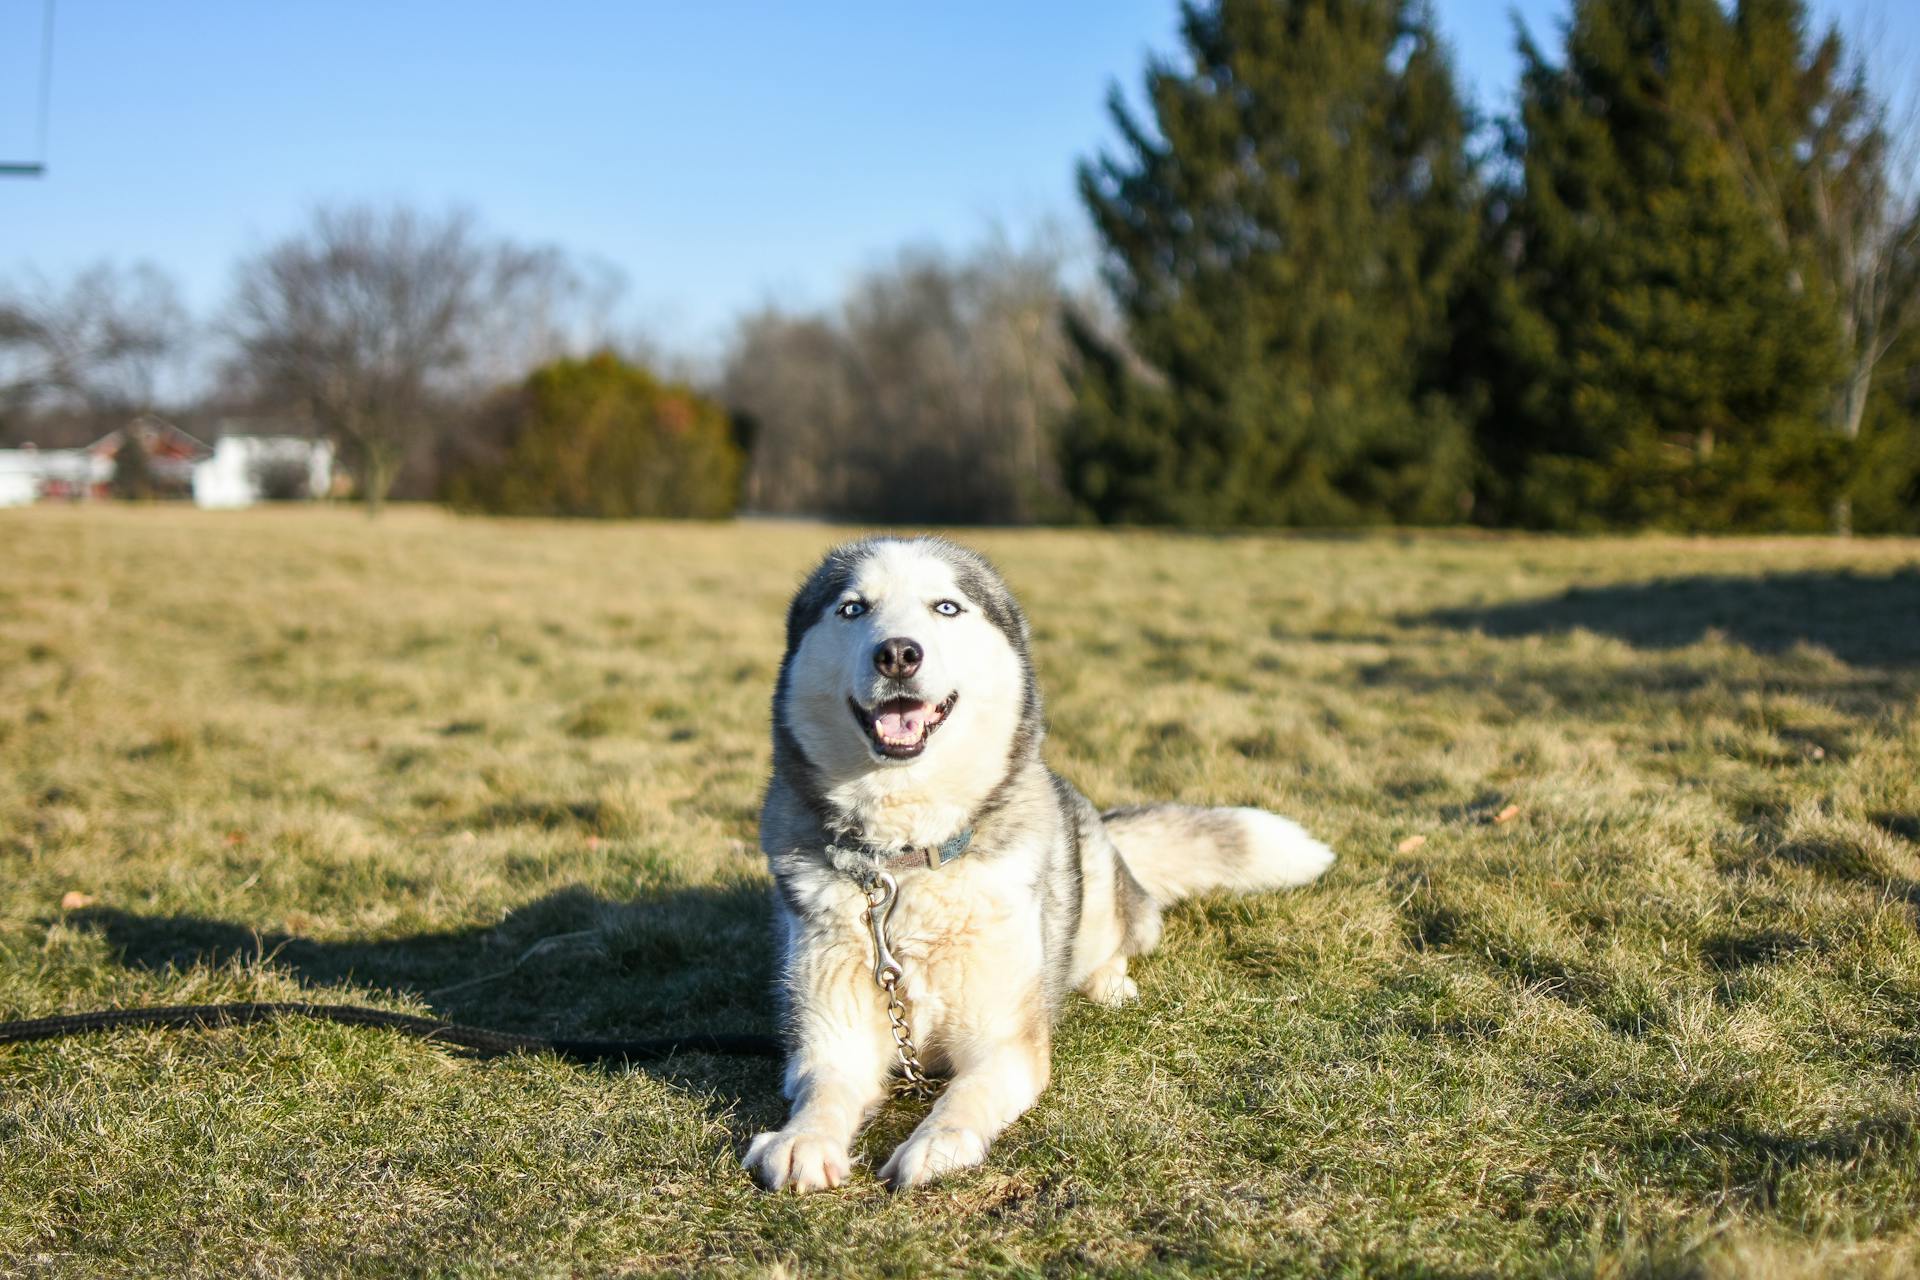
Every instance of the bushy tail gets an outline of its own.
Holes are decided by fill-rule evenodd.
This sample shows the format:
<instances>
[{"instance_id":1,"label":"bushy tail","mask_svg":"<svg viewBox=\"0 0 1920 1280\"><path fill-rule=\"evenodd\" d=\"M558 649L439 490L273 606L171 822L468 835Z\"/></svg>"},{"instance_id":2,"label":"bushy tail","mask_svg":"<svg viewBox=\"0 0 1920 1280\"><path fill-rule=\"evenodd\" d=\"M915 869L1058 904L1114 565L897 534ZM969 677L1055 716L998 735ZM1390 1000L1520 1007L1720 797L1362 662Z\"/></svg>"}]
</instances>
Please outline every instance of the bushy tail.
<instances>
[{"instance_id":1,"label":"bushy tail","mask_svg":"<svg viewBox=\"0 0 1920 1280\"><path fill-rule=\"evenodd\" d=\"M1175 804L1113 810L1103 815L1103 823L1137 882L1160 904L1167 905L1197 893L1216 888L1247 891L1296 886L1312 881L1332 865L1336 854L1293 821L1256 808L1197 808Z\"/></svg>"}]
</instances>

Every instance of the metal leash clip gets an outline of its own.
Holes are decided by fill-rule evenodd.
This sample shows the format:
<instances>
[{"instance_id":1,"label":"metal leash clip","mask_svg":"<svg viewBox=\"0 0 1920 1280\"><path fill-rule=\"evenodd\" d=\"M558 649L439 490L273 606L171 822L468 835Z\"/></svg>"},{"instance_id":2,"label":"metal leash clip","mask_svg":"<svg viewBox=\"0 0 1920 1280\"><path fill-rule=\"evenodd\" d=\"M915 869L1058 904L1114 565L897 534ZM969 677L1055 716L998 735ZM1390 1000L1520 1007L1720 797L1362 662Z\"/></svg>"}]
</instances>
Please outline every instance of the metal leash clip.
<instances>
[{"instance_id":1,"label":"metal leash clip","mask_svg":"<svg viewBox=\"0 0 1920 1280\"><path fill-rule=\"evenodd\" d=\"M874 949L874 981L885 988L890 981L897 981L904 972L888 946L888 927L897 897L897 882L885 871L877 871L864 886L868 903L866 915Z\"/></svg>"}]
</instances>

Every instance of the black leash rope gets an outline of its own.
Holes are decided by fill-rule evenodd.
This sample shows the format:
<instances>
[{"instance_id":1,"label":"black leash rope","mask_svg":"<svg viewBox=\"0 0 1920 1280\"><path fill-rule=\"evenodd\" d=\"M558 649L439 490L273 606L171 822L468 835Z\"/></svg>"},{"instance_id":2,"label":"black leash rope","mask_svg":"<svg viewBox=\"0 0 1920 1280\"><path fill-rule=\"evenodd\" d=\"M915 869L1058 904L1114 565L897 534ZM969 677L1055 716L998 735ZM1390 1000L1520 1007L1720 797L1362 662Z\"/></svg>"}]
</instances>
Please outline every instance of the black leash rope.
<instances>
[{"instance_id":1,"label":"black leash rope","mask_svg":"<svg viewBox=\"0 0 1920 1280\"><path fill-rule=\"evenodd\" d=\"M625 1041L550 1038L491 1030L361 1006L294 1002L251 1002L210 1005L158 1006L80 1013L0 1023L0 1045L43 1041L96 1032L129 1029L210 1029L266 1023L285 1017L300 1017L342 1025L384 1028L488 1057L527 1053L549 1053L569 1059L592 1062L649 1061L692 1052L732 1056L784 1057L784 1047L776 1037L741 1033L699 1033Z\"/></svg>"}]
</instances>

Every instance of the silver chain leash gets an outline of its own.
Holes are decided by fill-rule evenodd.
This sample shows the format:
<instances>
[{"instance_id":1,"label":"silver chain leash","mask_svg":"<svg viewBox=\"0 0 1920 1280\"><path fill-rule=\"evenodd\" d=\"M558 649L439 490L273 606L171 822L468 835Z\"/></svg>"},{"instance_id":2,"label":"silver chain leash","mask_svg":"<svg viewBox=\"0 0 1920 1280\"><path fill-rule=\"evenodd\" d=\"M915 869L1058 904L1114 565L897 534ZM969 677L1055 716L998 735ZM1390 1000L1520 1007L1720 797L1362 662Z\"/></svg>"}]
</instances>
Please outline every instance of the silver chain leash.
<instances>
[{"instance_id":1,"label":"silver chain leash","mask_svg":"<svg viewBox=\"0 0 1920 1280\"><path fill-rule=\"evenodd\" d=\"M868 905L866 914L874 949L874 980L888 999L887 1011L902 1076L901 1091L920 1097L931 1097L935 1090L919 1057L912 1035L906 1002L897 988L904 971L889 947L888 926L898 891L897 882L886 871L877 871L862 885Z\"/></svg>"}]
</instances>

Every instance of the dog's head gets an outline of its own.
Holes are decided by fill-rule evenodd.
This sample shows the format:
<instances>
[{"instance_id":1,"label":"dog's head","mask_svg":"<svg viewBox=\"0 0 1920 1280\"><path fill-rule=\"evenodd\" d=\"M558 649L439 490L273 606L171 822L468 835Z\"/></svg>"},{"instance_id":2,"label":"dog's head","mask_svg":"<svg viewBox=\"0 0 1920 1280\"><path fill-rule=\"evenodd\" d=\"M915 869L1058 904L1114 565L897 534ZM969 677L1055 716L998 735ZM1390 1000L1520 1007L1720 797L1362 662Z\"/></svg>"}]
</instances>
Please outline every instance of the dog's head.
<instances>
[{"instance_id":1,"label":"dog's head","mask_svg":"<svg viewBox=\"0 0 1920 1280\"><path fill-rule=\"evenodd\" d=\"M942 540L878 538L850 544L829 553L796 594L788 612L786 653L776 694L775 721L828 784L880 770L911 769L931 774L953 765L978 770L984 763L1004 767L1016 745L1038 740L1039 705L1031 674L1027 622L1001 577L984 558Z\"/></svg>"}]
</instances>

